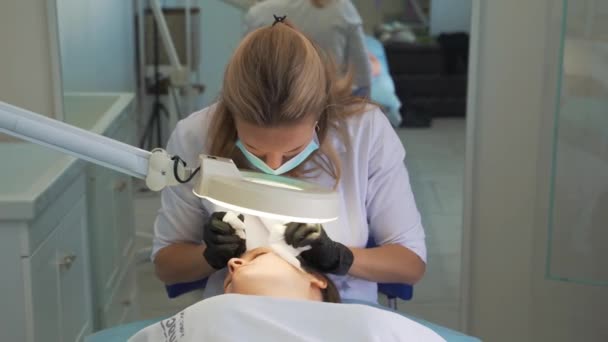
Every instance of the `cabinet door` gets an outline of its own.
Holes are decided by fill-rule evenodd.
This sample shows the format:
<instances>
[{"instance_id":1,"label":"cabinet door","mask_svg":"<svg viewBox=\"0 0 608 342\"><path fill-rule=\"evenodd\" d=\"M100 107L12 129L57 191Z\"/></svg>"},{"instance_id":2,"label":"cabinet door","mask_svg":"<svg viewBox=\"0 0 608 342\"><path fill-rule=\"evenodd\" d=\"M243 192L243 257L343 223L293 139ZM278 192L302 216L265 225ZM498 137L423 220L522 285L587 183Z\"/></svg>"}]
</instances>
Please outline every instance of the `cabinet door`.
<instances>
[{"instance_id":1,"label":"cabinet door","mask_svg":"<svg viewBox=\"0 0 608 342\"><path fill-rule=\"evenodd\" d=\"M131 256L134 243L135 233L133 207L132 181L130 177L117 172L112 172L113 213L114 217L113 225L114 229L114 235L116 266L121 272L126 267L125 264ZM129 144L134 144L134 134L135 130L134 121L134 117L131 111L131 107L127 107L123 115L120 126L112 136L113 139Z\"/></svg>"},{"instance_id":2,"label":"cabinet door","mask_svg":"<svg viewBox=\"0 0 608 342\"><path fill-rule=\"evenodd\" d=\"M85 231L87 226L84 195L82 196L64 217L52 232L31 257L25 259L25 269L29 276L27 287L31 287L31 302L29 310L32 314L30 341L82 341L85 335L91 332L91 296L88 259L88 244Z\"/></svg>"},{"instance_id":3,"label":"cabinet door","mask_svg":"<svg viewBox=\"0 0 608 342\"><path fill-rule=\"evenodd\" d=\"M31 257L26 259L24 268L30 277L29 284L31 287L31 299L32 327L28 329L29 341L60 341L60 323L59 276L59 260L56 250L56 236L53 232L41 245L37 251Z\"/></svg>"},{"instance_id":4,"label":"cabinet door","mask_svg":"<svg viewBox=\"0 0 608 342\"><path fill-rule=\"evenodd\" d=\"M116 241L117 245L116 256L119 265L124 267L124 263L129 259L134 243L134 227L132 185L131 179L127 176L116 174L114 181L113 193L114 219L114 225Z\"/></svg>"},{"instance_id":5,"label":"cabinet door","mask_svg":"<svg viewBox=\"0 0 608 342\"><path fill-rule=\"evenodd\" d=\"M100 167L93 167L90 178L91 186L89 186L90 191L89 208L90 239L92 248L91 252L94 275L97 300L103 304L111 295L118 276L117 263L116 240L114 224L114 208L113 189L114 185L113 178L115 173L108 169Z\"/></svg>"},{"instance_id":6,"label":"cabinet door","mask_svg":"<svg viewBox=\"0 0 608 342\"><path fill-rule=\"evenodd\" d=\"M90 288L88 253L86 234L87 225L84 198L83 196L72 209L57 229L57 254L60 260L59 275L59 286L61 306L61 328L63 341L82 341L85 335L89 334L92 329L91 293Z\"/></svg>"},{"instance_id":7,"label":"cabinet door","mask_svg":"<svg viewBox=\"0 0 608 342\"><path fill-rule=\"evenodd\" d=\"M125 268L119 284L110 302L107 306L104 313L104 327L110 327L130 322L134 320L137 314L138 306L136 295L136 284L134 259L132 258Z\"/></svg>"}]
</instances>

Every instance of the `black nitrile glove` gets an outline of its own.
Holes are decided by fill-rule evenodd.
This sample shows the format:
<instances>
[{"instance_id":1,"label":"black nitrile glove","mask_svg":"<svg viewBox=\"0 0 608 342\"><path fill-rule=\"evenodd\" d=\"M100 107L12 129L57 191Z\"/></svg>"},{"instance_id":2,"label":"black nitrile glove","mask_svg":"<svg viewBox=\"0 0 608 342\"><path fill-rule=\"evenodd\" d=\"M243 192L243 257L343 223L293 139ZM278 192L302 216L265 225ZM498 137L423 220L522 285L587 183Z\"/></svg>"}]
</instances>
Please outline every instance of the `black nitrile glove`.
<instances>
[{"instance_id":1,"label":"black nitrile glove","mask_svg":"<svg viewBox=\"0 0 608 342\"><path fill-rule=\"evenodd\" d=\"M203 239L206 245L203 255L209 265L216 269L220 269L226 267L228 261L232 258L241 256L246 251L246 241L237 235L235 229L228 223L222 221L226 212L214 212L211 216L208 222L204 225L203 232ZM239 219L244 222L244 215L238 215Z\"/></svg>"},{"instance_id":2,"label":"black nitrile glove","mask_svg":"<svg viewBox=\"0 0 608 342\"><path fill-rule=\"evenodd\" d=\"M330 239L320 224L308 224L291 222L286 225L286 229L284 234L286 243L296 248L301 247L310 246L310 249L301 253L300 257L311 266L322 272L343 275L347 273L352 265L354 257L351 250L342 244L334 241Z\"/></svg>"}]
</instances>

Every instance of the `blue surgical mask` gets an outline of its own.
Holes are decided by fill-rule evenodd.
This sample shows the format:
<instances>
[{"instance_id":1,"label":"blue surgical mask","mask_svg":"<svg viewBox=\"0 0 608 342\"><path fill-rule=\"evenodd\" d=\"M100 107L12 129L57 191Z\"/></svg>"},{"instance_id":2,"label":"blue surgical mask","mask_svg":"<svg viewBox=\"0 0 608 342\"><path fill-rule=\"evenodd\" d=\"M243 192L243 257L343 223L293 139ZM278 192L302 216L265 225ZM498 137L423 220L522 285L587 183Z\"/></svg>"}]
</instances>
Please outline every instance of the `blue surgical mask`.
<instances>
[{"instance_id":1,"label":"blue surgical mask","mask_svg":"<svg viewBox=\"0 0 608 342\"><path fill-rule=\"evenodd\" d=\"M318 145L316 135L315 137L309 144L306 148L290 159L275 170L270 167L262 160L247 150L244 146L240 140L241 139L237 140L236 145L241 151L249 162L256 168L261 171L267 174L274 175L280 175L286 173L290 171L299 165L311 155L314 151L318 149Z\"/></svg>"}]
</instances>

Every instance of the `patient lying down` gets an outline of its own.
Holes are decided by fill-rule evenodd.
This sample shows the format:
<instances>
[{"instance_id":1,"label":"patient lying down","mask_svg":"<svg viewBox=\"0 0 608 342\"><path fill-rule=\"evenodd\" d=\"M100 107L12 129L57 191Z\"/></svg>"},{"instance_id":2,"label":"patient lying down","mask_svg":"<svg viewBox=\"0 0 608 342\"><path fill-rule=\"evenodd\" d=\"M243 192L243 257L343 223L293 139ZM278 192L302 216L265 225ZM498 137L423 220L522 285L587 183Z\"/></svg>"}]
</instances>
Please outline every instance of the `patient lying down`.
<instances>
[{"instance_id":1,"label":"patient lying down","mask_svg":"<svg viewBox=\"0 0 608 342\"><path fill-rule=\"evenodd\" d=\"M152 325L140 331L129 340L133 342L164 341L188 342L193 341L335 341L445 341L439 335L424 326L398 314L367 305L355 304L340 304L340 296L333 282L324 275L305 266L300 269L289 263L267 248L257 248L247 252L240 258L233 258L228 263L228 273L224 282L224 294L203 300L189 307L172 317Z\"/></svg>"},{"instance_id":2,"label":"patient lying down","mask_svg":"<svg viewBox=\"0 0 608 342\"><path fill-rule=\"evenodd\" d=\"M331 280L323 274L303 264L300 270L280 257L269 248L262 247L248 251L239 258L231 258L228 263L228 273L224 282L224 293L230 293L306 300L341 303L339 292Z\"/></svg>"}]
</instances>

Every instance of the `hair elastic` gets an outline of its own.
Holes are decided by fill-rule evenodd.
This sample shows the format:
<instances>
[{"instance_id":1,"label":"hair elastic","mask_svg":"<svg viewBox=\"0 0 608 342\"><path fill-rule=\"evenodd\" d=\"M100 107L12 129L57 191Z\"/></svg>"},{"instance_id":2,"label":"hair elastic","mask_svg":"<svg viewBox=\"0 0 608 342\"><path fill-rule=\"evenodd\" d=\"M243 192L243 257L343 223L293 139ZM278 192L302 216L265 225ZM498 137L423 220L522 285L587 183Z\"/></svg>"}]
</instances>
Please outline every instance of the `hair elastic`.
<instances>
[{"instance_id":1,"label":"hair elastic","mask_svg":"<svg viewBox=\"0 0 608 342\"><path fill-rule=\"evenodd\" d=\"M278 23L284 23L284 19L285 20L287 16L285 15L281 17L282 16L278 16L273 14L273 16L275 20L273 24L271 25L273 26Z\"/></svg>"}]
</instances>

